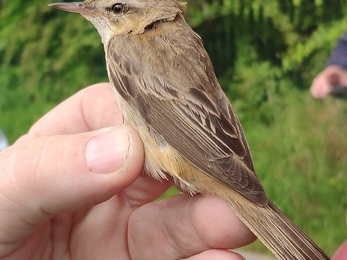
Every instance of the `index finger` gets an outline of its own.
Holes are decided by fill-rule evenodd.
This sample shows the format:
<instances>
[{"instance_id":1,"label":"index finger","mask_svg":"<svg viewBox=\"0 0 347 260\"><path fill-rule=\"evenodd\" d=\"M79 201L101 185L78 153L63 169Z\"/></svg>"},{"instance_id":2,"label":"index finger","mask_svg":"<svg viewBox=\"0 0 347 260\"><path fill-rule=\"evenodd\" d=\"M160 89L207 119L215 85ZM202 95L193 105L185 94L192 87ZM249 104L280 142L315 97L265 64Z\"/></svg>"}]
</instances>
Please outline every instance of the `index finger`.
<instances>
[{"instance_id":1,"label":"index finger","mask_svg":"<svg viewBox=\"0 0 347 260\"><path fill-rule=\"evenodd\" d=\"M106 127L119 125L123 123L121 112L119 109L114 92L111 85L108 83L102 83L90 86L80 91L60 104L48 113L32 126L27 136L27 137L32 138L37 136L73 134L95 130Z\"/></svg>"}]
</instances>

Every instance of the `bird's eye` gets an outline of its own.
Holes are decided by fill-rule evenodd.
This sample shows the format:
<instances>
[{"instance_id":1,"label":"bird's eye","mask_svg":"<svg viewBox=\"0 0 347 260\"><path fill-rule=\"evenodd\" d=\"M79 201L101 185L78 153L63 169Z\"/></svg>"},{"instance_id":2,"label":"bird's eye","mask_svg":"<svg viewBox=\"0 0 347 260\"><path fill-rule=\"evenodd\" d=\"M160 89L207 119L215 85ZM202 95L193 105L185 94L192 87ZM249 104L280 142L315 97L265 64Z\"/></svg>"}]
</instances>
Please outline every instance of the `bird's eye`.
<instances>
[{"instance_id":1,"label":"bird's eye","mask_svg":"<svg viewBox=\"0 0 347 260\"><path fill-rule=\"evenodd\" d=\"M125 5L121 3L118 3L114 4L111 8L111 10L116 14L120 14L124 12L125 10Z\"/></svg>"}]
</instances>

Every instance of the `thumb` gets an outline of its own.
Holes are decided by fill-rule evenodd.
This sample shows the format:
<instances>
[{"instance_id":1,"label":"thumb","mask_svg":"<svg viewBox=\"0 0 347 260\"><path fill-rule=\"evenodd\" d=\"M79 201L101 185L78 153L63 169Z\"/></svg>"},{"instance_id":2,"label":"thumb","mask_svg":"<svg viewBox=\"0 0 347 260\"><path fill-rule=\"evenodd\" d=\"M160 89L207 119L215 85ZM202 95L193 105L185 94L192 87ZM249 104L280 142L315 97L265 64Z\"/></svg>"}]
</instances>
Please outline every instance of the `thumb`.
<instances>
[{"instance_id":1,"label":"thumb","mask_svg":"<svg viewBox=\"0 0 347 260\"><path fill-rule=\"evenodd\" d=\"M139 175L143 166L144 154L142 143L135 130L129 126L124 125L119 127L102 129L97 131L72 135L39 137L15 144L0 153L0 167L1 171L0 178L0 245L8 245L24 239L38 226L42 224L58 213L75 211L84 207L92 206L107 200L134 182ZM0 247L0 256L6 249Z\"/></svg>"}]
</instances>

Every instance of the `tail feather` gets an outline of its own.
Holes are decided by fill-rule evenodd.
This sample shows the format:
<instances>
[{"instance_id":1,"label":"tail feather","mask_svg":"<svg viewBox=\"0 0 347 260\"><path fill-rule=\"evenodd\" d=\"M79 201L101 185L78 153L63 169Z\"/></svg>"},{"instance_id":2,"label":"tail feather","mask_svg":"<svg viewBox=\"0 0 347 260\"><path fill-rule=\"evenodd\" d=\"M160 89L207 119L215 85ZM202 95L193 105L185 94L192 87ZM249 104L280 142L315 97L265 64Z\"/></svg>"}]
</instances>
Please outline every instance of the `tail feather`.
<instances>
[{"instance_id":1,"label":"tail feather","mask_svg":"<svg viewBox=\"0 0 347 260\"><path fill-rule=\"evenodd\" d=\"M233 199L227 199L227 203L235 210L235 212L246 225L273 253L278 259L287 260L291 260L295 259L300 260L319 260L330 259L306 234L302 231L271 202L265 206L256 205L252 202L243 199L241 204ZM249 204L245 208L245 203Z\"/></svg>"}]
</instances>

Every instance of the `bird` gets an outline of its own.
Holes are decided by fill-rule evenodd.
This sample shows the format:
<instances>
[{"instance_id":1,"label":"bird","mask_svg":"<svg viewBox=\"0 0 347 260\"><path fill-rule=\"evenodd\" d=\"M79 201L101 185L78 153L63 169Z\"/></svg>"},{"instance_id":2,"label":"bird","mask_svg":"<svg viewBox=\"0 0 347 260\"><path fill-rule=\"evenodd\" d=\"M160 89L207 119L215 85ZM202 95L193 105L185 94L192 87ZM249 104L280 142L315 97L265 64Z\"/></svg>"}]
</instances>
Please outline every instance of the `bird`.
<instances>
[{"instance_id":1,"label":"bird","mask_svg":"<svg viewBox=\"0 0 347 260\"><path fill-rule=\"evenodd\" d=\"M138 132L143 142L145 150L144 172L155 180L173 179L175 186L182 191L192 194L203 194L212 195L224 200L244 223L278 259L288 260L297 259L301 260L330 259L325 253L302 231L269 200L255 170L247 141L239 120L228 98L222 89L216 77L212 63L201 38L184 20L185 4L174 0L85 0L84 2L58 3L49 4L54 8L81 14L95 26L101 37L105 52L106 65L109 79L114 89L125 122L133 126Z\"/></svg>"}]
</instances>

